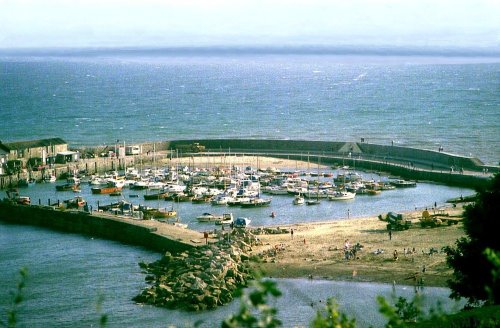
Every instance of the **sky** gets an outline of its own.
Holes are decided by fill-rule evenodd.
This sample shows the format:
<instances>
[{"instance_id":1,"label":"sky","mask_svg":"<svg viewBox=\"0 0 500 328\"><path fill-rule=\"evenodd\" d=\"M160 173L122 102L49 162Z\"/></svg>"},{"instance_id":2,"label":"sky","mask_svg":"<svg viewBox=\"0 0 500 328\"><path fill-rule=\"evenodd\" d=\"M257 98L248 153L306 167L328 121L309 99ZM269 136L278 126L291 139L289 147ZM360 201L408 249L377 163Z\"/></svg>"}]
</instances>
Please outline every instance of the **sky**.
<instances>
[{"instance_id":1,"label":"sky","mask_svg":"<svg viewBox=\"0 0 500 328\"><path fill-rule=\"evenodd\" d=\"M109 47L132 46L174 47L179 46L209 46L316 45L327 46L350 45L366 45L440 47L500 48L500 0L279 0L84 0L0 0L0 48L49 47Z\"/></svg>"}]
</instances>

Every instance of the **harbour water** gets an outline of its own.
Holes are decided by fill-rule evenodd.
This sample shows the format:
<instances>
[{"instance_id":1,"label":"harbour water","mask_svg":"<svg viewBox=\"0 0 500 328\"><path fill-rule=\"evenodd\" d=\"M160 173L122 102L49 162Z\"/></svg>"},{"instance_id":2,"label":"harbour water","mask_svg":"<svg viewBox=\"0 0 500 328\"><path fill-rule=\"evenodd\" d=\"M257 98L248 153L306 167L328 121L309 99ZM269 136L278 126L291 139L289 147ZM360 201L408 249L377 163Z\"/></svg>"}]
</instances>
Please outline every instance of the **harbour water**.
<instances>
[{"instance_id":1,"label":"harbour water","mask_svg":"<svg viewBox=\"0 0 500 328\"><path fill-rule=\"evenodd\" d=\"M334 220L347 218L348 212L350 218L371 216L386 213L390 211L410 211L416 208L423 211L427 207L431 207L436 203L438 207L451 206L445 202L452 198L474 194L472 189L419 182L415 188L400 188L384 191L377 196L357 195L354 200L344 201L331 201L324 199L319 206L297 206L292 204L293 200L293 195L262 195L273 198L269 207L244 208L229 206L219 206L208 203L196 204L189 202L177 202L161 200L144 200L144 195L155 191L137 190L124 188L121 196L100 195L91 193L91 184L81 183L81 192L75 193L71 191L56 191L55 185L63 183L59 181L57 184L49 183L40 183L33 187L20 189L20 194L31 197L32 203L46 205L50 199L51 204L78 196L82 196L95 211L98 205L107 205L123 199L135 205L144 205L156 208L174 209L178 214L179 220L183 223L187 223L190 229L201 231L211 230L215 228L214 223L199 223L195 218L204 213L210 213L218 215L225 213L233 213L233 217L249 217L252 221L252 226L263 226ZM374 173L358 172L366 180L372 179L376 181L387 179ZM336 176L343 170L326 170ZM318 181L327 181L332 182L332 178L322 178ZM302 178L315 180L318 178L308 176ZM274 217L269 216L273 211L277 215ZM0 191L0 196L6 193Z\"/></svg>"},{"instance_id":2,"label":"harbour water","mask_svg":"<svg viewBox=\"0 0 500 328\"><path fill-rule=\"evenodd\" d=\"M9 225L0 222L0 245L2 252L0 259L0 284L12 287L0 291L0 308L8 307L8 291L14 289L17 271L22 267L28 267L29 277L26 289L26 298L19 313L21 327L38 326L90 326L97 325L99 314L95 307L101 294L105 299L101 307L103 312L109 314L110 326L157 327L172 323L180 327L190 327L196 320L204 321L202 327L217 327L221 320L238 311L237 301L216 310L194 314L134 304L131 299L145 287L145 275L140 271L138 263L142 261L150 262L159 258L159 254L140 248L91 237L51 231L36 227ZM146 201L142 198L146 191L125 189L121 197L136 204L145 204L152 207L173 207L178 213L182 223L187 223L190 228L201 232L217 228L213 223L200 223L194 218L204 212L219 214L230 212L236 216L246 216L252 219L251 226L261 226L332 220L346 219L348 209L351 218L384 213L388 211L399 211L430 206L435 202L440 206L445 206L446 199L474 193L469 189L419 182L415 188L406 188L385 191L376 196L358 195L355 200L334 202L326 200L313 207L292 205L292 195L274 195L270 207L245 209L237 207L215 206L209 204L173 203L169 201ZM384 318L377 312L376 295L392 298L392 286L383 284L342 282L300 279L277 279L278 284L284 295L272 303L278 308L285 327L296 326L306 327L318 309L322 308L329 297L335 297L343 311L356 318L360 327L384 325ZM33 203L70 199L76 195L71 191L57 192L54 183L40 183L32 187L21 188L20 193L31 197ZM447 298L449 291L445 288L426 288L421 292L425 297L425 308L435 307L439 300L448 311L456 310L459 306ZM92 195L89 184L82 184L81 191L77 195L85 198L95 210L98 203L104 205L121 199L107 195ZM395 294L411 298L414 294L413 288L408 286L397 286ZM381 178L373 173L358 172L365 177L377 180ZM276 217L270 218L270 212L276 212ZM131 194L139 196L130 199Z\"/></svg>"},{"instance_id":3,"label":"harbour water","mask_svg":"<svg viewBox=\"0 0 500 328\"><path fill-rule=\"evenodd\" d=\"M363 137L367 142L436 149L441 145L448 152L476 156L487 163L499 163L500 60L496 58L474 58L307 55L271 55L246 53L238 55L183 53L129 55L97 52L84 55L59 53L31 54L0 53L0 138L3 142L60 136L72 145L96 145L173 139L220 138L269 138L344 141L356 141ZM149 327L174 323L179 326L200 319L210 328L239 307L236 302L217 310L195 315L134 304L131 300L145 284L137 262L156 260L158 255L143 249L83 236L64 234L33 227L4 225L0 223L0 286L0 309L7 307L9 286L14 289L17 271L23 266L30 270L25 299L20 310L20 326L89 326L99 324L95 307L99 294L104 295L103 312L110 314L110 326ZM251 216L255 225L279 224L345 218L348 208L353 217L379 214L391 210L409 210L442 203L448 198L471 194L471 190L419 183L417 188L384 192L377 197L362 196L351 202L324 202L313 209L292 207L290 197L274 196L271 208L234 209L235 215ZM348 313L357 314L364 324L383 325L373 303L377 294L389 295L392 286L319 281L279 280L284 296L277 303L285 326L309 322L319 301L333 295ZM225 212L208 206L151 202L147 205L174 206L191 228L201 231L207 228L193 220L203 212ZM56 193L54 185L46 184L22 191L32 196L32 202L72 198L73 193ZM108 196L91 196L88 188L83 188L82 195L92 203L114 201ZM448 306L446 289L425 288L431 299L442 298ZM397 291L412 296L413 290L399 286ZM273 220L269 216L271 210L278 214Z\"/></svg>"},{"instance_id":4,"label":"harbour water","mask_svg":"<svg viewBox=\"0 0 500 328\"><path fill-rule=\"evenodd\" d=\"M72 234L66 234L35 227L0 224L0 265L1 269L0 280L0 309L6 309L11 299L9 292L14 290L19 268L28 267L28 279L24 291L25 297L19 309L19 327L87 327L98 326L100 313L108 315L108 327L165 327L172 323L179 327L192 327L196 321L202 320L202 327L218 327L223 319L239 310L238 300L213 311L190 313L134 304L131 299L145 286L144 277L137 263L141 261L152 261L158 259L158 254L120 243ZM375 297L380 294L390 300L394 292L391 285L368 283L356 283L301 279L277 279L278 286L284 295L271 303L279 309L279 317L286 327L298 326L307 327L317 310L323 308L327 298L334 297L340 305L341 310L357 318L358 327L381 327L386 322L378 312ZM456 311L462 303L455 304L448 299L449 289L425 287L420 293L424 296L424 308L436 307L437 302L443 302L443 310ZM396 286L396 295L411 299L415 294L413 287ZM100 296L104 297L100 312L96 309Z\"/></svg>"}]
</instances>

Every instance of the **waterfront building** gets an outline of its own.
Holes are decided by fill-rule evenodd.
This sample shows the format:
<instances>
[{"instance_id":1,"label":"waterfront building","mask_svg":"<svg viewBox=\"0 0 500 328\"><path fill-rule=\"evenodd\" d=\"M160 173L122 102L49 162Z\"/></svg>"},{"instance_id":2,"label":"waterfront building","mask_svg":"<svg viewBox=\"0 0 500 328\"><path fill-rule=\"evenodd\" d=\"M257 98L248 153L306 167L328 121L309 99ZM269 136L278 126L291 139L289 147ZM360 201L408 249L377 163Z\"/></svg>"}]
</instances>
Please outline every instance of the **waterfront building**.
<instances>
[{"instance_id":1,"label":"waterfront building","mask_svg":"<svg viewBox=\"0 0 500 328\"><path fill-rule=\"evenodd\" d=\"M50 158L54 158L59 153L63 153L68 151L68 146L67 142L60 138L50 138L48 139L43 139L27 141L22 141L6 143L4 144L9 152L8 157L8 161L21 160L25 166L29 160L35 160L43 164L51 163Z\"/></svg>"}]
</instances>

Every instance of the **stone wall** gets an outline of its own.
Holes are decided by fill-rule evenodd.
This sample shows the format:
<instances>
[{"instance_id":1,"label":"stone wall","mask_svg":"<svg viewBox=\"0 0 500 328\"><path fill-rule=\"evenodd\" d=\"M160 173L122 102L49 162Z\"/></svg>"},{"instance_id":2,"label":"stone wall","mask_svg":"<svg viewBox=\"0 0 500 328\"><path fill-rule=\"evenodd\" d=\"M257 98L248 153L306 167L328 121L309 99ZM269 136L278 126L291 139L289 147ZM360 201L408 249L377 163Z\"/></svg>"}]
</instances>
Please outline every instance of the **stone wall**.
<instances>
[{"instance_id":1,"label":"stone wall","mask_svg":"<svg viewBox=\"0 0 500 328\"><path fill-rule=\"evenodd\" d=\"M269 152L295 154L300 153L304 155L333 155L347 157L350 152L353 155L367 159L405 163L412 163L415 165L422 165L439 167L448 169L453 165L457 171L461 168L468 170L481 171L485 166L478 158L456 155L438 151L420 149L387 145L380 145L364 143L348 142L311 141L299 140L264 140L242 139L198 139L196 140L176 140L165 143L170 149L174 149L178 144L187 144L197 142L206 147L207 151L216 152L245 152L249 153L260 152Z\"/></svg>"},{"instance_id":2,"label":"stone wall","mask_svg":"<svg viewBox=\"0 0 500 328\"><path fill-rule=\"evenodd\" d=\"M14 205L4 201L0 201L0 220L11 223L20 224L35 225L66 232L86 234L119 241L128 244L142 246L155 251L163 252L167 250L174 252L179 252L193 248L193 246L174 239L170 239L165 236L155 233L155 228L151 228L131 223L122 219L102 216L96 213L91 215L81 211L69 211L57 210L50 206L24 205Z\"/></svg>"},{"instance_id":3,"label":"stone wall","mask_svg":"<svg viewBox=\"0 0 500 328\"><path fill-rule=\"evenodd\" d=\"M135 159L132 155L124 158L103 158L83 159L77 162L73 162L62 165L57 165L50 169L46 169L45 171L35 171L29 172L25 170L19 174L0 176L0 189L5 189L13 186L17 186L17 184L20 179L28 179L30 176L38 181L41 181L44 175L55 175L59 178L62 176L76 172L80 172L84 171L90 174L99 174L114 170L122 170L129 166L133 166L135 163Z\"/></svg>"}]
</instances>

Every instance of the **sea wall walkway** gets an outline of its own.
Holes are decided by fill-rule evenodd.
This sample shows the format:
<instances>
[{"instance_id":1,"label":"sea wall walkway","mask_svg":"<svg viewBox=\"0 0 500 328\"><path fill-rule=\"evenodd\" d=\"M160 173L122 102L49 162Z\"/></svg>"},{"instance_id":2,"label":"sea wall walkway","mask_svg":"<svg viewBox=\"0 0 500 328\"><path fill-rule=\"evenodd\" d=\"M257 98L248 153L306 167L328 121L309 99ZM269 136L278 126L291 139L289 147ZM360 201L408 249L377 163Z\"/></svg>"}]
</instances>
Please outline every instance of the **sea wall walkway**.
<instances>
[{"instance_id":1,"label":"sea wall walkway","mask_svg":"<svg viewBox=\"0 0 500 328\"><path fill-rule=\"evenodd\" d=\"M149 143L143 144L143 151L154 149L170 152L171 156L198 156L251 154L255 155L306 161L324 164L346 166L384 172L407 179L432 181L440 183L471 188L481 188L487 183L492 174L499 171L499 167L486 165L477 158L452 154L437 150L436 151L389 145L379 145L360 142L337 142L293 140L265 140L243 139L197 139L195 140L176 140L157 143ZM184 145L198 143L206 147L204 153L183 153L176 150Z\"/></svg>"},{"instance_id":2,"label":"sea wall walkway","mask_svg":"<svg viewBox=\"0 0 500 328\"><path fill-rule=\"evenodd\" d=\"M8 223L40 226L60 231L84 234L122 242L128 244L141 246L154 251L164 252L167 250L171 252L179 252L191 249L200 244L204 234L192 230L179 227L170 224L152 220L137 220L129 217L97 212L90 213L76 210L61 210L52 206L30 205L20 205L14 204L7 200L0 201L0 220Z\"/></svg>"}]
</instances>

